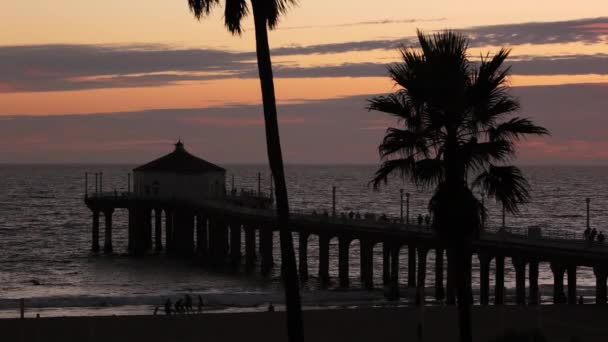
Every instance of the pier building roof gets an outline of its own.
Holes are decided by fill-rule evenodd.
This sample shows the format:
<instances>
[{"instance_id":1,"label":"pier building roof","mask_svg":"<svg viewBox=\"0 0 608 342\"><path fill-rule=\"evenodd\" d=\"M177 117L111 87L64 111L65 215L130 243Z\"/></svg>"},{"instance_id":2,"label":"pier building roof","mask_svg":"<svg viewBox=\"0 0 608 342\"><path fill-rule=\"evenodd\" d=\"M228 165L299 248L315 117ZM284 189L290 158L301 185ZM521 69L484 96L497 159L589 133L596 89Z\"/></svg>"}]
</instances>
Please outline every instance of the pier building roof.
<instances>
[{"instance_id":1,"label":"pier building roof","mask_svg":"<svg viewBox=\"0 0 608 342\"><path fill-rule=\"evenodd\" d=\"M193 155L186 151L184 144L179 140L175 145L175 150L172 152L166 155L134 169L133 172L160 172L183 173L194 173L217 172L223 172L227 171L223 168Z\"/></svg>"}]
</instances>

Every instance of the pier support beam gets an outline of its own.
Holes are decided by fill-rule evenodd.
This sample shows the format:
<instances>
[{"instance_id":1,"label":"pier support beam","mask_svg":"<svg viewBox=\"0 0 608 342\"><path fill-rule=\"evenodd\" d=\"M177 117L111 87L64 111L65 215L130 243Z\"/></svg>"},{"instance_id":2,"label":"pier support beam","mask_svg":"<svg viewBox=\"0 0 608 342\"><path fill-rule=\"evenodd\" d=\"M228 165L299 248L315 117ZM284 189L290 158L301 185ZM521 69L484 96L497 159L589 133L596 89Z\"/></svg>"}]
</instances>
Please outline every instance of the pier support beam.
<instances>
[{"instance_id":1,"label":"pier support beam","mask_svg":"<svg viewBox=\"0 0 608 342\"><path fill-rule=\"evenodd\" d=\"M593 268L596 279L596 304L606 305L607 301L607 288L608 268L604 266L596 266Z\"/></svg>"},{"instance_id":2,"label":"pier support beam","mask_svg":"<svg viewBox=\"0 0 608 342\"><path fill-rule=\"evenodd\" d=\"M160 209L156 209L154 210L155 214L155 250L158 252L162 251L163 247L162 240L162 210Z\"/></svg>"},{"instance_id":3,"label":"pier support beam","mask_svg":"<svg viewBox=\"0 0 608 342\"><path fill-rule=\"evenodd\" d=\"M105 223L104 246L104 253L109 254L113 252L112 235L112 230L113 226L112 221L114 209L106 209L104 212L105 219Z\"/></svg>"},{"instance_id":4,"label":"pier support beam","mask_svg":"<svg viewBox=\"0 0 608 342\"><path fill-rule=\"evenodd\" d=\"M231 263L232 267L236 268L240 264L241 256L241 225L239 221L234 221L230 223L230 253Z\"/></svg>"},{"instance_id":5,"label":"pier support beam","mask_svg":"<svg viewBox=\"0 0 608 342\"><path fill-rule=\"evenodd\" d=\"M152 223L151 219L152 219L151 209L146 208L143 212L143 219L144 246L145 251L148 251L152 249Z\"/></svg>"},{"instance_id":6,"label":"pier support beam","mask_svg":"<svg viewBox=\"0 0 608 342\"><path fill-rule=\"evenodd\" d=\"M428 249L420 247L417 250L418 263L417 276L416 305L424 305L425 301L425 294L426 274Z\"/></svg>"},{"instance_id":7,"label":"pier support beam","mask_svg":"<svg viewBox=\"0 0 608 342\"><path fill-rule=\"evenodd\" d=\"M550 266L553 274L554 280L553 296L553 300L554 304L564 303L565 296L564 291L564 274L566 269L564 266L554 262L552 262Z\"/></svg>"},{"instance_id":8,"label":"pier support beam","mask_svg":"<svg viewBox=\"0 0 608 342\"><path fill-rule=\"evenodd\" d=\"M446 304L450 305L454 305L456 302L455 280L456 276L456 262L453 248L447 249L448 263L447 277L446 288Z\"/></svg>"},{"instance_id":9,"label":"pier support beam","mask_svg":"<svg viewBox=\"0 0 608 342\"><path fill-rule=\"evenodd\" d=\"M269 228L265 228L261 227L260 232L260 251L262 260L261 261L261 271L263 275L269 274L272 269L274 263L273 258L273 231Z\"/></svg>"},{"instance_id":10,"label":"pier support beam","mask_svg":"<svg viewBox=\"0 0 608 342\"><path fill-rule=\"evenodd\" d=\"M410 244L409 246L408 244L408 287L411 288L415 288L416 286L416 248L414 245Z\"/></svg>"},{"instance_id":11,"label":"pier support beam","mask_svg":"<svg viewBox=\"0 0 608 342\"><path fill-rule=\"evenodd\" d=\"M444 277L444 250L438 247L435 251L435 296L436 300L440 301L445 298Z\"/></svg>"},{"instance_id":12,"label":"pier support beam","mask_svg":"<svg viewBox=\"0 0 608 342\"><path fill-rule=\"evenodd\" d=\"M245 229L245 243L246 263L246 267L249 271L255 265L256 255L256 232L254 227L246 224Z\"/></svg>"},{"instance_id":13,"label":"pier support beam","mask_svg":"<svg viewBox=\"0 0 608 342\"><path fill-rule=\"evenodd\" d=\"M489 305L489 294L490 280L489 276L490 272L490 265L492 258L489 254L481 253L478 256L479 260L480 274L480 298L479 300L481 305Z\"/></svg>"},{"instance_id":14,"label":"pier support beam","mask_svg":"<svg viewBox=\"0 0 608 342\"><path fill-rule=\"evenodd\" d=\"M526 260L522 258L517 257L513 257L512 260L516 275L516 304L521 305L526 305L525 291L526 292L525 282Z\"/></svg>"},{"instance_id":15,"label":"pier support beam","mask_svg":"<svg viewBox=\"0 0 608 342\"><path fill-rule=\"evenodd\" d=\"M174 231L174 237L176 244L176 251L180 256L191 257L194 253L194 212L187 209L179 209L175 211L174 224L175 222Z\"/></svg>"},{"instance_id":16,"label":"pier support beam","mask_svg":"<svg viewBox=\"0 0 608 342\"><path fill-rule=\"evenodd\" d=\"M309 276L308 271L308 241L309 235L308 233L300 232L299 235L299 250L298 248L299 256L299 275L300 281L307 281Z\"/></svg>"},{"instance_id":17,"label":"pier support beam","mask_svg":"<svg viewBox=\"0 0 608 342\"><path fill-rule=\"evenodd\" d=\"M145 208L131 207L129 210L129 253L133 255L142 255L146 252L145 237Z\"/></svg>"},{"instance_id":18,"label":"pier support beam","mask_svg":"<svg viewBox=\"0 0 608 342\"><path fill-rule=\"evenodd\" d=\"M495 273L495 289L494 294L495 296L494 301L495 305L500 305L504 304L505 293L504 280L504 259L505 259L503 255L497 255L495 258L495 264L496 268Z\"/></svg>"},{"instance_id":19,"label":"pier support beam","mask_svg":"<svg viewBox=\"0 0 608 342\"><path fill-rule=\"evenodd\" d=\"M360 269L361 281L364 288L368 290L372 290L374 286L373 281L373 245L371 241L364 239L360 239Z\"/></svg>"},{"instance_id":20,"label":"pier support beam","mask_svg":"<svg viewBox=\"0 0 608 342\"><path fill-rule=\"evenodd\" d=\"M99 252L100 248L99 241L99 228L100 212L97 210L93 210L92 225L92 251L96 253Z\"/></svg>"},{"instance_id":21,"label":"pier support beam","mask_svg":"<svg viewBox=\"0 0 608 342\"><path fill-rule=\"evenodd\" d=\"M576 267L575 265L571 265L567 267L568 289L568 304L576 304L577 302L577 291L576 286L577 288L576 279Z\"/></svg>"},{"instance_id":22,"label":"pier support beam","mask_svg":"<svg viewBox=\"0 0 608 342\"><path fill-rule=\"evenodd\" d=\"M536 305L540 304L539 287L538 283L539 273L539 264L538 260L531 260L529 263L529 305Z\"/></svg>"},{"instance_id":23,"label":"pier support beam","mask_svg":"<svg viewBox=\"0 0 608 342\"><path fill-rule=\"evenodd\" d=\"M390 249L390 277L388 298L394 300L398 299L400 295L399 286L399 263L400 245L392 245Z\"/></svg>"},{"instance_id":24,"label":"pier support beam","mask_svg":"<svg viewBox=\"0 0 608 342\"><path fill-rule=\"evenodd\" d=\"M319 276L320 282L322 287L326 287L329 283L329 243L330 237L325 234L319 234Z\"/></svg>"},{"instance_id":25,"label":"pier support beam","mask_svg":"<svg viewBox=\"0 0 608 342\"><path fill-rule=\"evenodd\" d=\"M196 215L196 232L197 238L196 249L197 253L200 257L205 258L208 254L208 236L207 217L200 213Z\"/></svg>"},{"instance_id":26,"label":"pier support beam","mask_svg":"<svg viewBox=\"0 0 608 342\"><path fill-rule=\"evenodd\" d=\"M383 247L383 285L387 285L390 281L390 246L387 244L389 243L385 241L382 243Z\"/></svg>"},{"instance_id":27,"label":"pier support beam","mask_svg":"<svg viewBox=\"0 0 608 342\"><path fill-rule=\"evenodd\" d=\"M345 288L349 287L349 249L351 241L349 237L345 237L341 236L339 239L339 255L338 257L339 261L338 266L339 264L339 283L340 287Z\"/></svg>"},{"instance_id":28,"label":"pier support beam","mask_svg":"<svg viewBox=\"0 0 608 342\"><path fill-rule=\"evenodd\" d=\"M174 213L173 211L169 209L165 209L165 241L166 251L168 255L172 254L173 253L175 248L174 243L173 234L174 236L174 226L173 221Z\"/></svg>"}]
</instances>

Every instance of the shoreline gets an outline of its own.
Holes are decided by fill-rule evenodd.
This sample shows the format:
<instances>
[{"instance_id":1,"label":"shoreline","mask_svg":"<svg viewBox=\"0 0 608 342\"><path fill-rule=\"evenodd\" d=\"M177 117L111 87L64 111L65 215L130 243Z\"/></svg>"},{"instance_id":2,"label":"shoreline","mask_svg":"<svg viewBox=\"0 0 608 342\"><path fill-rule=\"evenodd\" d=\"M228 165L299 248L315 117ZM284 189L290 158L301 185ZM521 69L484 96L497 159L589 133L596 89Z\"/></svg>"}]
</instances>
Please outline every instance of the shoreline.
<instances>
[{"instance_id":1,"label":"shoreline","mask_svg":"<svg viewBox=\"0 0 608 342\"><path fill-rule=\"evenodd\" d=\"M285 322L285 312L228 313L170 316L112 316L64 317L25 319L0 319L0 326L4 339L11 341L74 341L79 340L92 342L110 341L183 342L207 340L220 340L224 342L251 340L284 341L286 337ZM418 325L422 324L423 341L457 342L458 338L456 307L400 307L396 308L320 309L304 311L305 341L347 341L352 342L382 340L418 341ZM474 342L485 342L507 331L531 331L539 328L551 342L570 342L571 337L576 337L585 342L605 341L608 331L608 326L602 320L608 316L608 307L596 305L550 305L535 307L509 306L485 307L477 306L473 307Z\"/></svg>"}]
</instances>

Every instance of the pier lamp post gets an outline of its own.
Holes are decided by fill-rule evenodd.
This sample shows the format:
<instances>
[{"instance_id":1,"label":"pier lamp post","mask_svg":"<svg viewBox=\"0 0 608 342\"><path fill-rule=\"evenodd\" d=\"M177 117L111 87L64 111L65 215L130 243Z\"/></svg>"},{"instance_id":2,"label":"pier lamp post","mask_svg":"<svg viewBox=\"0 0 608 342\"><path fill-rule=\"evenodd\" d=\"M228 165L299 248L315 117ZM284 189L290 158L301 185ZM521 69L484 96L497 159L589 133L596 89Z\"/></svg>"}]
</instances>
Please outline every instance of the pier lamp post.
<instances>
[{"instance_id":1,"label":"pier lamp post","mask_svg":"<svg viewBox=\"0 0 608 342\"><path fill-rule=\"evenodd\" d=\"M504 229L506 226L506 212L504 204L502 206L502 228Z\"/></svg>"},{"instance_id":2,"label":"pier lamp post","mask_svg":"<svg viewBox=\"0 0 608 342\"><path fill-rule=\"evenodd\" d=\"M85 198L88 198L88 172L85 172Z\"/></svg>"},{"instance_id":3,"label":"pier lamp post","mask_svg":"<svg viewBox=\"0 0 608 342\"><path fill-rule=\"evenodd\" d=\"M261 174L259 171L257 175L258 177L258 197L261 197Z\"/></svg>"},{"instance_id":4,"label":"pier lamp post","mask_svg":"<svg viewBox=\"0 0 608 342\"><path fill-rule=\"evenodd\" d=\"M410 217L410 194L409 192L405 194L406 196L406 223L409 227Z\"/></svg>"},{"instance_id":5,"label":"pier lamp post","mask_svg":"<svg viewBox=\"0 0 608 342\"><path fill-rule=\"evenodd\" d=\"M483 190L481 192L480 190L481 203L482 207L481 226L482 230L486 229L485 228L485 195ZM504 222L503 225L504 227Z\"/></svg>"},{"instance_id":6,"label":"pier lamp post","mask_svg":"<svg viewBox=\"0 0 608 342\"><path fill-rule=\"evenodd\" d=\"M589 228L590 228L590 198L586 198L586 227Z\"/></svg>"},{"instance_id":7,"label":"pier lamp post","mask_svg":"<svg viewBox=\"0 0 608 342\"><path fill-rule=\"evenodd\" d=\"M128 173L128 177L127 192L129 195L131 192L131 173Z\"/></svg>"},{"instance_id":8,"label":"pier lamp post","mask_svg":"<svg viewBox=\"0 0 608 342\"><path fill-rule=\"evenodd\" d=\"M99 193L98 192L98 177L99 179L98 173L94 173L95 177L95 194Z\"/></svg>"},{"instance_id":9,"label":"pier lamp post","mask_svg":"<svg viewBox=\"0 0 608 342\"><path fill-rule=\"evenodd\" d=\"M271 172L270 177L270 200L273 201L274 196L273 181L274 183L273 179L273 175Z\"/></svg>"},{"instance_id":10,"label":"pier lamp post","mask_svg":"<svg viewBox=\"0 0 608 342\"><path fill-rule=\"evenodd\" d=\"M100 193L103 193L103 172L100 172L100 176L99 185Z\"/></svg>"},{"instance_id":11,"label":"pier lamp post","mask_svg":"<svg viewBox=\"0 0 608 342\"><path fill-rule=\"evenodd\" d=\"M404 189L401 188L400 191L400 223L403 224L403 201Z\"/></svg>"},{"instance_id":12,"label":"pier lamp post","mask_svg":"<svg viewBox=\"0 0 608 342\"><path fill-rule=\"evenodd\" d=\"M336 186L332 186L332 216L335 217L336 215Z\"/></svg>"}]
</instances>

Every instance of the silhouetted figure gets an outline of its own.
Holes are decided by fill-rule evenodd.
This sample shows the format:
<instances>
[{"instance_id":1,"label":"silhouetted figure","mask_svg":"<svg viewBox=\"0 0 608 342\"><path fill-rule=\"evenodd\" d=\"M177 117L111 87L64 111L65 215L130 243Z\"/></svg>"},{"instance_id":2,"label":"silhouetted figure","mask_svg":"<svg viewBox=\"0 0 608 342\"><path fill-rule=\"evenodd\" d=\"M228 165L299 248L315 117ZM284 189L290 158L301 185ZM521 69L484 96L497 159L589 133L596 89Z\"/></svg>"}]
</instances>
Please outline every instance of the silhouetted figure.
<instances>
[{"instance_id":1,"label":"silhouetted figure","mask_svg":"<svg viewBox=\"0 0 608 342\"><path fill-rule=\"evenodd\" d=\"M582 304L580 305L584 304L584 300L583 296L580 296L578 300L578 304Z\"/></svg>"},{"instance_id":2,"label":"silhouetted figure","mask_svg":"<svg viewBox=\"0 0 608 342\"><path fill-rule=\"evenodd\" d=\"M172 307L172 303L170 299L167 299L164 306L165 308L165 312L167 316L171 315Z\"/></svg>"},{"instance_id":3,"label":"silhouetted figure","mask_svg":"<svg viewBox=\"0 0 608 342\"><path fill-rule=\"evenodd\" d=\"M603 233L604 232L599 232L599 233L597 237L597 241L601 243L603 243L605 241L605 237Z\"/></svg>"},{"instance_id":4,"label":"silhouetted figure","mask_svg":"<svg viewBox=\"0 0 608 342\"><path fill-rule=\"evenodd\" d=\"M423 217L420 213L417 218L418 224L420 227L423 223Z\"/></svg>"},{"instance_id":5,"label":"silhouetted figure","mask_svg":"<svg viewBox=\"0 0 608 342\"><path fill-rule=\"evenodd\" d=\"M585 240L590 240L591 229L588 226L584 231L584 236Z\"/></svg>"},{"instance_id":6,"label":"silhouetted figure","mask_svg":"<svg viewBox=\"0 0 608 342\"><path fill-rule=\"evenodd\" d=\"M594 228L593 228L590 235L590 240L593 241L594 241L597 235L597 230Z\"/></svg>"},{"instance_id":7,"label":"silhouetted figure","mask_svg":"<svg viewBox=\"0 0 608 342\"><path fill-rule=\"evenodd\" d=\"M274 305L271 303L269 303L268 310L268 312L274 312L275 310Z\"/></svg>"},{"instance_id":8,"label":"silhouetted figure","mask_svg":"<svg viewBox=\"0 0 608 342\"><path fill-rule=\"evenodd\" d=\"M203 312L203 307L204 305L203 300L201 295L198 295L198 312L201 313Z\"/></svg>"},{"instance_id":9,"label":"silhouetted figure","mask_svg":"<svg viewBox=\"0 0 608 342\"><path fill-rule=\"evenodd\" d=\"M361 219L361 215L358 211L355 216L357 220L360 220Z\"/></svg>"},{"instance_id":10,"label":"silhouetted figure","mask_svg":"<svg viewBox=\"0 0 608 342\"><path fill-rule=\"evenodd\" d=\"M350 211L348 215L349 219L352 220L354 218L355 214L353 211Z\"/></svg>"},{"instance_id":11,"label":"silhouetted figure","mask_svg":"<svg viewBox=\"0 0 608 342\"><path fill-rule=\"evenodd\" d=\"M175 303L174 306L176 313L182 313L183 307L183 303L182 299L178 299Z\"/></svg>"},{"instance_id":12,"label":"silhouetted figure","mask_svg":"<svg viewBox=\"0 0 608 342\"><path fill-rule=\"evenodd\" d=\"M157 315L159 308L158 306L155 306L153 314L155 317Z\"/></svg>"},{"instance_id":13,"label":"silhouetted figure","mask_svg":"<svg viewBox=\"0 0 608 342\"><path fill-rule=\"evenodd\" d=\"M185 295L184 303L185 311L188 312L192 312L193 310L193 302L191 296L188 294Z\"/></svg>"},{"instance_id":14,"label":"silhouetted figure","mask_svg":"<svg viewBox=\"0 0 608 342\"><path fill-rule=\"evenodd\" d=\"M429 215L427 214L424 219L425 220L425 224L428 226L430 225L431 219Z\"/></svg>"}]
</instances>

